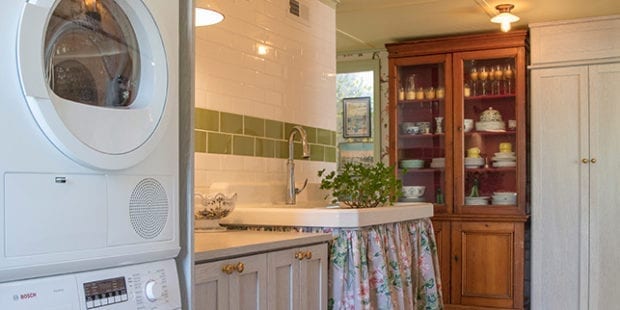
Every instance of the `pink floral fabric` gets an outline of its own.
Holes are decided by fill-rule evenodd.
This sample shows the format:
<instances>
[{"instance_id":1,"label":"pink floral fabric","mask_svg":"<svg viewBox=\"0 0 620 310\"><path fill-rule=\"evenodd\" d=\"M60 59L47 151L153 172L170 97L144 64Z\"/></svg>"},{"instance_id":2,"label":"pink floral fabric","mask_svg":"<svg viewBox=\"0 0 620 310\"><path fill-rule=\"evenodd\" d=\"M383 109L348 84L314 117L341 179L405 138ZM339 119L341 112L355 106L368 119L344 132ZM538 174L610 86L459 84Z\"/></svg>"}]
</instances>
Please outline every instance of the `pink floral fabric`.
<instances>
[{"instance_id":1,"label":"pink floral fabric","mask_svg":"<svg viewBox=\"0 0 620 310\"><path fill-rule=\"evenodd\" d=\"M402 309L443 309L437 248L431 221L428 218L359 228L282 227L242 228L257 230L313 232L330 232L336 238L330 243L329 259L329 309L347 310Z\"/></svg>"}]
</instances>

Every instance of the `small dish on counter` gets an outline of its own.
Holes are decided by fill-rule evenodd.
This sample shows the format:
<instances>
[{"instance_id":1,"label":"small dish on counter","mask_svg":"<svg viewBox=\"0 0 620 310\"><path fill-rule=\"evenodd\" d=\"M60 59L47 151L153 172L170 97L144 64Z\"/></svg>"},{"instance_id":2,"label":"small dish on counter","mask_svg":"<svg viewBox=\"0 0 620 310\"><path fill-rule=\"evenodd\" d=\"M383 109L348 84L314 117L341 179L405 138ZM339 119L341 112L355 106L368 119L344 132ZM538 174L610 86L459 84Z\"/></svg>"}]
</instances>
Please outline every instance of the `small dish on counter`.
<instances>
[{"instance_id":1,"label":"small dish on counter","mask_svg":"<svg viewBox=\"0 0 620 310\"><path fill-rule=\"evenodd\" d=\"M226 228L220 225L220 221L227 216L234 210L237 197L236 192L228 197L222 193L218 193L211 195L205 195L197 192L195 195L196 200L200 202L200 205L196 205L194 214L195 224L195 230L199 232L209 232L226 230Z\"/></svg>"}]
</instances>

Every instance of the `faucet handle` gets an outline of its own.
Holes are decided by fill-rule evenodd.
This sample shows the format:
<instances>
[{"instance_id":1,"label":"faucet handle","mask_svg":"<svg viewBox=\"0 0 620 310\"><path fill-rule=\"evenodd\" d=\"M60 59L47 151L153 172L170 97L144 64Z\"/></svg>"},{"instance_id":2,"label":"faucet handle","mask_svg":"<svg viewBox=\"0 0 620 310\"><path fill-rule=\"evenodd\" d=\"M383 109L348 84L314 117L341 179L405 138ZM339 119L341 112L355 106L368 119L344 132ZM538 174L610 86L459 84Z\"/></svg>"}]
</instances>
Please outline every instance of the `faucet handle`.
<instances>
[{"instance_id":1,"label":"faucet handle","mask_svg":"<svg viewBox=\"0 0 620 310\"><path fill-rule=\"evenodd\" d=\"M308 179L306 178L303 185L301 189L295 188L295 194L299 194L306 188L308 181Z\"/></svg>"}]
</instances>

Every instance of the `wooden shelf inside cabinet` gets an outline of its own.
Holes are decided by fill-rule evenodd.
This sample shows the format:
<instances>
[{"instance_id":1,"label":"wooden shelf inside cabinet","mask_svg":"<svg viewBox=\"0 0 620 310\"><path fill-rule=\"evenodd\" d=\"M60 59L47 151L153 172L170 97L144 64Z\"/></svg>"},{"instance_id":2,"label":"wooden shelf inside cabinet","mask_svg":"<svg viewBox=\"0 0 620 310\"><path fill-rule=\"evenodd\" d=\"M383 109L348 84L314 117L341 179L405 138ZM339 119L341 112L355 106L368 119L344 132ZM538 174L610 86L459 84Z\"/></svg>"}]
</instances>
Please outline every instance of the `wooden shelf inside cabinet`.
<instances>
[{"instance_id":1,"label":"wooden shelf inside cabinet","mask_svg":"<svg viewBox=\"0 0 620 310\"><path fill-rule=\"evenodd\" d=\"M465 171L468 172L489 173L513 172L517 171L516 170L516 167L490 167L488 168L465 168Z\"/></svg>"},{"instance_id":2,"label":"wooden shelf inside cabinet","mask_svg":"<svg viewBox=\"0 0 620 310\"><path fill-rule=\"evenodd\" d=\"M465 132L464 135L467 136L475 135L486 136L505 136L516 135L517 132L514 130L509 130L507 131L475 131Z\"/></svg>"},{"instance_id":3,"label":"wooden shelf inside cabinet","mask_svg":"<svg viewBox=\"0 0 620 310\"><path fill-rule=\"evenodd\" d=\"M406 169L408 174L411 173L429 173L442 172L445 170L441 168L404 168L400 167L400 169Z\"/></svg>"},{"instance_id":4,"label":"wooden shelf inside cabinet","mask_svg":"<svg viewBox=\"0 0 620 310\"><path fill-rule=\"evenodd\" d=\"M407 104L424 103L428 103L439 102L444 100L444 98L435 98L431 99L423 99L405 100L398 100L398 104L403 105Z\"/></svg>"},{"instance_id":5,"label":"wooden shelf inside cabinet","mask_svg":"<svg viewBox=\"0 0 620 310\"><path fill-rule=\"evenodd\" d=\"M442 137L446 135L444 133L440 133L438 134L401 134L399 135L399 139L407 139L405 140L414 139L418 139L431 138Z\"/></svg>"},{"instance_id":6,"label":"wooden shelf inside cabinet","mask_svg":"<svg viewBox=\"0 0 620 310\"><path fill-rule=\"evenodd\" d=\"M482 100L493 100L509 98L515 98L515 94L501 94L499 95L484 95L474 96L464 97L465 102L475 101Z\"/></svg>"}]
</instances>

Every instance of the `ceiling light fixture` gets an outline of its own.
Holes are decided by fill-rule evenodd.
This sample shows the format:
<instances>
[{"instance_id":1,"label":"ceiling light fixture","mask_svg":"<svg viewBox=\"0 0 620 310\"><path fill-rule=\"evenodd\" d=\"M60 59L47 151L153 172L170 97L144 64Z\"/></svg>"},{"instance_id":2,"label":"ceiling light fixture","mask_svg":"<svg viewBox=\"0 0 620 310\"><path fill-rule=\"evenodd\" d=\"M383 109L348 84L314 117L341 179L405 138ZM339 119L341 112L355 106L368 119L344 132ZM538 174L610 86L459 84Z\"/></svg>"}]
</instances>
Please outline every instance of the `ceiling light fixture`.
<instances>
[{"instance_id":1,"label":"ceiling light fixture","mask_svg":"<svg viewBox=\"0 0 620 310\"><path fill-rule=\"evenodd\" d=\"M213 25L219 23L224 20L224 15L215 9L211 8L211 5L207 5L207 8L199 7L195 9L195 26L197 27Z\"/></svg>"},{"instance_id":2,"label":"ceiling light fixture","mask_svg":"<svg viewBox=\"0 0 620 310\"><path fill-rule=\"evenodd\" d=\"M501 24L500 29L504 32L508 32L511 28L511 23L519 21L520 19L519 17L510 13L510 12L515 6L511 4L500 4L495 7L499 12L499 14L491 18L491 22Z\"/></svg>"}]
</instances>

